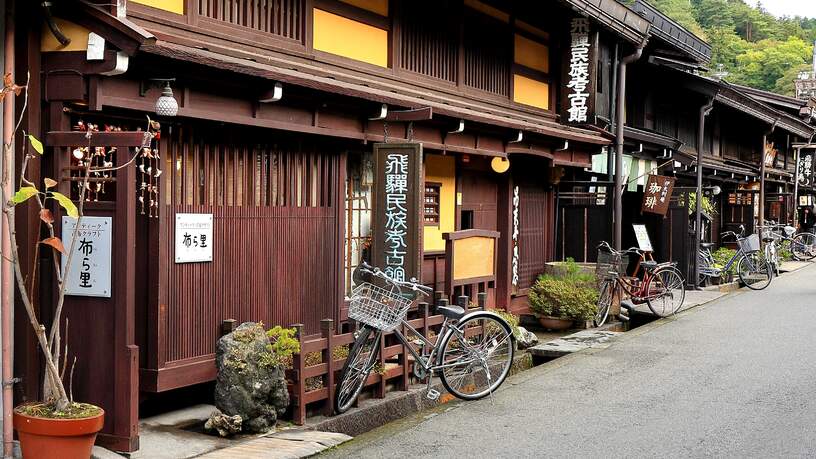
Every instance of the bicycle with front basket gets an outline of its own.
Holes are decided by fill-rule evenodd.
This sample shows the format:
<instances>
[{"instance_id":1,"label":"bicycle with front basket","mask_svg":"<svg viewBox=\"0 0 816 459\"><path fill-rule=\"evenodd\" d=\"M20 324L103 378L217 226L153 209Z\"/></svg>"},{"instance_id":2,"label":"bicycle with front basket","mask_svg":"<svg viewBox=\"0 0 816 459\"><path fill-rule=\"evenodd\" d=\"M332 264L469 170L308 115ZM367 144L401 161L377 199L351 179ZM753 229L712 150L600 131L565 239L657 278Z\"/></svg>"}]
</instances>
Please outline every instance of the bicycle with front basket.
<instances>
[{"instance_id":1,"label":"bicycle with front basket","mask_svg":"<svg viewBox=\"0 0 816 459\"><path fill-rule=\"evenodd\" d=\"M621 298L624 292L628 295L633 304L646 304L655 315L662 317L673 315L681 308L685 298L685 280L676 267L676 262L659 263L653 260L646 260L644 251L634 247L623 251L617 251L604 241L598 247L598 256L595 274L600 282L598 308L594 321L596 327L605 324L614 297ZM645 269L643 279L626 277L626 272L629 262L629 256L638 256L638 267Z\"/></svg>"},{"instance_id":2,"label":"bicycle with front basket","mask_svg":"<svg viewBox=\"0 0 816 459\"><path fill-rule=\"evenodd\" d=\"M441 394L431 387L432 376L437 373L445 389L458 398L465 400L476 400L491 394L505 381L513 361L515 342L511 326L497 314L487 311L468 312L460 306L437 306L435 311L445 317L435 342L425 337L406 321L407 312L419 295L430 296L432 289L422 285L415 279L404 281L394 279L378 268L362 263L354 272L355 285L349 305L349 317L363 324L357 332L338 383L334 402L335 410L338 414L346 411L352 406L376 364L382 334L393 331L394 335L414 357L413 374L419 380L427 378L427 398L434 400ZM401 326L417 339L410 342L400 330Z\"/></svg>"}]
</instances>

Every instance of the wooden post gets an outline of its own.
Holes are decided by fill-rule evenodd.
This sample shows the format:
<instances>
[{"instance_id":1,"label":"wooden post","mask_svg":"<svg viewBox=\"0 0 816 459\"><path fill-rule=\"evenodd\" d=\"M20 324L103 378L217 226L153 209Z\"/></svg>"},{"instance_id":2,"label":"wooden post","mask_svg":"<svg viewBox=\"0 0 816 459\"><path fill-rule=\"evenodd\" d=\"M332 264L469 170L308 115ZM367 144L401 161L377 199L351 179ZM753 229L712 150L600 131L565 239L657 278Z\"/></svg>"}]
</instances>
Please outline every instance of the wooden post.
<instances>
[{"instance_id":1,"label":"wooden post","mask_svg":"<svg viewBox=\"0 0 816 459\"><path fill-rule=\"evenodd\" d=\"M461 295L457 297L457 305L461 307L467 311L468 307L470 299L467 295Z\"/></svg>"},{"instance_id":2,"label":"wooden post","mask_svg":"<svg viewBox=\"0 0 816 459\"><path fill-rule=\"evenodd\" d=\"M400 390L404 391L408 390L409 384L409 352L406 345L404 343L402 346L402 353L400 357L399 361L402 366L402 374L400 384ZM403 325L401 325L401 330L404 336L406 332L406 327Z\"/></svg>"},{"instance_id":3,"label":"wooden post","mask_svg":"<svg viewBox=\"0 0 816 459\"><path fill-rule=\"evenodd\" d=\"M226 319L222 321L221 326L221 336L224 336L234 331L236 327L237 321L234 319Z\"/></svg>"},{"instance_id":4,"label":"wooden post","mask_svg":"<svg viewBox=\"0 0 816 459\"><path fill-rule=\"evenodd\" d=\"M297 425L304 425L306 418L305 389L305 380L304 376L305 362L304 355L302 351L304 343L304 335L303 337L304 328L304 324L293 324L291 327L296 329L296 337L300 344L301 352L297 353L293 355L293 368L296 374L296 378L294 378L294 395L296 399L293 411L293 422Z\"/></svg>"},{"instance_id":5,"label":"wooden post","mask_svg":"<svg viewBox=\"0 0 816 459\"><path fill-rule=\"evenodd\" d=\"M420 302L418 305L419 310L422 318L422 322L421 331L424 337L428 338L428 327L429 307L428 303L424 302Z\"/></svg>"},{"instance_id":6,"label":"wooden post","mask_svg":"<svg viewBox=\"0 0 816 459\"><path fill-rule=\"evenodd\" d=\"M334 321L331 319L323 319L321 322L321 331L322 337L326 339L326 347L322 352L322 360L327 363L327 374L324 378L324 383L328 389L328 399L324 409L325 416L332 416L334 407L333 405L335 388L334 377L335 372L333 354L333 325Z\"/></svg>"},{"instance_id":7,"label":"wooden post","mask_svg":"<svg viewBox=\"0 0 816 459\"><path fill-rule=\"evenodd\" d=\"M385 367L385 359L384 355L385 347L385 332L380 334L379 344L380 348L379 353L379 365L380 363L379 371L384 371ZM381 399L385 397L386 391L386 382L385 373L381 374L378 374L379 378L376 397Z\"/></svg>"},{"instance_id":8,"label":"wooden post","mask_svg":"<svg viewBox=\"0 0 816 459\"><path fill-rule=\"evenodd\" d=\"M479 292L477 296L477 300L478 308L481 310L486 310L486 309L488 294L487 292Z\"/></svg>"}]
</instances>

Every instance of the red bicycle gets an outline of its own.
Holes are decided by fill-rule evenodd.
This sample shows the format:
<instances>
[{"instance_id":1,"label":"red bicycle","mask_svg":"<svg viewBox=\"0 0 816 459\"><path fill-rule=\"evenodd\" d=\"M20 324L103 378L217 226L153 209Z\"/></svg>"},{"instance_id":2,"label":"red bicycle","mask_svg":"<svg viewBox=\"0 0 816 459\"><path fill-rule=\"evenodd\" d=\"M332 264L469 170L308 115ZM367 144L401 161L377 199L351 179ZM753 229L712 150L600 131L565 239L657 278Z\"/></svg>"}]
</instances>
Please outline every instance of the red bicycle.
<instances>
[{"instance_id":1,"label":"red bicycle","mask_svg":"<svg viewBox=\"0 0 816 459\"><path fill-rule=\"evenodd\" d=\"M614 297L622 298L624 293L628 295L633 304L647 304L652 313L660 317L672 316L681 308L685 298L685 280L674 262L659 263L653 260L647 260L644 252L637 248L631 248L624 251L617 251L603 241L598 247L598 258L596 272L599 283L599 293L598 308L594 320L595 326L601 326L606 322ZM625 276L631 256L638 256L635 277ZM644 270L642 279L636 276L641 268Z\"/></svg>"}]
</instances>

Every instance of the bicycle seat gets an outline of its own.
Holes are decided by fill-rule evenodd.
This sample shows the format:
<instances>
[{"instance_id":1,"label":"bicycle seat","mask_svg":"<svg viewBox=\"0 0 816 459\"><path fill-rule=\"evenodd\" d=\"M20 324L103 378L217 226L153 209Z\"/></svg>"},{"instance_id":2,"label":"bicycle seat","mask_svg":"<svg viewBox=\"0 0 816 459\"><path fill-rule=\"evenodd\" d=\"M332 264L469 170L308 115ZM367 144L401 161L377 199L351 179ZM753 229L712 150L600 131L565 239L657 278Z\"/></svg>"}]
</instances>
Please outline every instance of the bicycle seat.
<instances>
[{"instance_id":1,"label":"bicycle seat","mask_svg":"<svg viewBox=\"0 0 816 459\"><path fill-rule=\"evenodd\" d=\"M768 242L772 242L776 240L774 237L768 236L764 236L762 239L762 241L767 243Z\"/></svg>"},{"instance_id":2,"label":"bicycle seat","mask_svg":"<svg viewBox=\"0 0 816 459\"><path fill-rule=\"evenodd\" d=\"M436 312L450 319L458 320L465 315L466 311L462 307L454 305L447 306L436 306Z\"/></svg>"},{"instance_id":3,"label":"bicycle seat","mask_svg":"<svg viewBox=\"0 0 816 459\"><path fill-rule=\"evenodd\" d=\"M651 270L657 267L658 265L659 264L655 261L648 260L646 261L641 261L640 264L641 267L647 270Z\"/></svg>"},{"instance_id":4,"label":"bicycle seat","mask_svg":"<svg viewBox=\"0 0 816 459\"><path fill-rule=\"evenodd\" d=\"M702 249L710 249L714 247L715 245L714 243L706 242L702 242L701 241L700 246Z\"/></svg>"}]
</instances>

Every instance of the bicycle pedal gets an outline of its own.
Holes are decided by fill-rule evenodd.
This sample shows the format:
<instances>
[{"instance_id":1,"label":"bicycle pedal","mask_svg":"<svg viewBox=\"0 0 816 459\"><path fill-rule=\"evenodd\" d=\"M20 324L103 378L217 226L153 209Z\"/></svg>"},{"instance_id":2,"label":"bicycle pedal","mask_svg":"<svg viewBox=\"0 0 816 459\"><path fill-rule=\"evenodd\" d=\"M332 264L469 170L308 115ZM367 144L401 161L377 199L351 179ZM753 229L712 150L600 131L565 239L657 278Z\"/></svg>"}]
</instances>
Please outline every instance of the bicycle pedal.
<instances>
[{"instance_id":1,"label":"bicycle pedal","mask_svg":"<svg viewBox=\"0 0 816 459\"><path fill-rule=\"evenodd\" d=\"M436 401L440 396L440 392L434 389L429 389L426 394L426 398L430 400Z\"/></svg>"}]
</instances>

